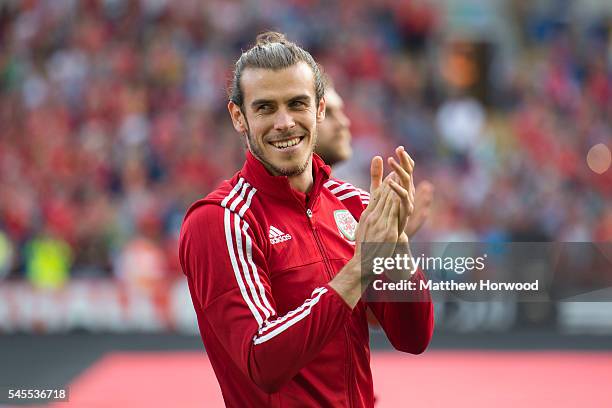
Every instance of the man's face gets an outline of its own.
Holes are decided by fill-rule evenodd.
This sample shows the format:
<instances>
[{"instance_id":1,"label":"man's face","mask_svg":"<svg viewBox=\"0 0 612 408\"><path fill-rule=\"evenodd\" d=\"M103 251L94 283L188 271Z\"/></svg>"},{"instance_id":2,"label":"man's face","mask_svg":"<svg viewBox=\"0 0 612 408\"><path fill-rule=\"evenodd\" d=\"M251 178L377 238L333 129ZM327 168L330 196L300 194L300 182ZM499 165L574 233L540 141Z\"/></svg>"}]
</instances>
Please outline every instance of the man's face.
<instances>
[{"instance_id":1,"label":"man's face","mask_svg":"<svg viewBox=\"0 0 612 408\"><path fill-rule=\"evenodd\" d=\"M317 106L315 99L314 75L311 69L304 61L290 67L279 70L246 68L242 73L241 84L243 95L243 110L231 102L228 105L236 131L247 134L248 148L266 167L273 175L295 176L303 173L310 163L317 136L317 122L323 121L325 109L325 101L321 100Z\"/></svg>"},{"instance_id":2,"label":"man's face","mask_svg":"<svg viewBox=\"0 0 612 408\"><path fill-rule=\"evenodd\" d=\"M351 136L349 128L350 122L343 110L344 105L342 99L333 88L328 88L325 93L326 105L326 115L324 120L318 127L318 138L316 151L327 164L332 165L349 159L352 154L352 149L350 144Z\"/></svg>"}]
</instances>

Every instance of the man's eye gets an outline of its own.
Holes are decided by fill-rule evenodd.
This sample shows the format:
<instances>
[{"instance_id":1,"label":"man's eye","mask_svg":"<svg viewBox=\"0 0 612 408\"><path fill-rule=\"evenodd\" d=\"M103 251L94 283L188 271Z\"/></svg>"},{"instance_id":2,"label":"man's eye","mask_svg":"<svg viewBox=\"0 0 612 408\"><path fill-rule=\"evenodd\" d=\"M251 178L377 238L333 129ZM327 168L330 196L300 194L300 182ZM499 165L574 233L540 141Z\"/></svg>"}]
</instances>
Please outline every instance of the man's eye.
<instances>
[{"instance_id":1,"label":"man's eye","mask_svg":"<svg viewBox=\"0 0 612 408\"><path fill-rule=\"evenodd\" d=\"M258 112L265 112L270 110L271 108L271 106L267 104L263 104L258 106L257 109Z\"/></svg>"},{"instance_id":2,"label":"man's eye","mask_svg":"<svg viewBox=\"0 0 612 408\"><path fill-rule=\"evenodd\" d=\"M306 104L302 101L295 101L291 102L290 106L294 108L302 108L306 106Z\"/></svg>"}]
</instances>

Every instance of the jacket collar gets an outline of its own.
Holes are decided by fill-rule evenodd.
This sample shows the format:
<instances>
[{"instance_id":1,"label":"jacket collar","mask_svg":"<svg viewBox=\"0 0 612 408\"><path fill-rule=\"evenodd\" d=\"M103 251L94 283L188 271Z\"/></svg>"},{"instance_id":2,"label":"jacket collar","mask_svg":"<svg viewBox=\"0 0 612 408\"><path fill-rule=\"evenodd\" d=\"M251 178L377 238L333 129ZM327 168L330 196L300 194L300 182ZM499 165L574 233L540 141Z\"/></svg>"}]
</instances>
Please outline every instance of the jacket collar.
<instances>
[{"instance_id":1,"label":"jacket collar","mask_svg":"<svg viewBox=\"0 0 612 408\"><path fill-rule=\"evenodd\" d=\"M326 165L319 156L313 153L312 158L313 184L311 191L307 194L294 190L290 185L287 176L275 176L271 175L261 162L249 151L247 151L245 163L240 173L243 177L259 191L271 196L282 201L288 201L296 199L306 207L310 208L315 204L321 190L325 181L329 179L331 172L330 167Z\"/></svg>"}]
</instances>

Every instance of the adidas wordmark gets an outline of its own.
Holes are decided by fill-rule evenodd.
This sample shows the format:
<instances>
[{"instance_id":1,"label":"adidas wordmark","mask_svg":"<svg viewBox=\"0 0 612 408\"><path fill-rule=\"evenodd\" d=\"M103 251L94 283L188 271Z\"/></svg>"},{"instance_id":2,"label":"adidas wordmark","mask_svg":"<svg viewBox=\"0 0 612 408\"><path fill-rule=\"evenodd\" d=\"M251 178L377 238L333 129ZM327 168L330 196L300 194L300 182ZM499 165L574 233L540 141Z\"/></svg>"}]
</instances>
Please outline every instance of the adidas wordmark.
<instances>
[{"instance_id":1,"label":"adidas wordmark","mask_svg":"<svg viewBox=\"0 0 612 408\"><path fill-rule=\"evenodd\" d=\"M273 226L270 226L269 232L269 236L270 242L272 245L286 241L287 241L293 238L290 234L286 234L277 228Z\"/></svg>"}]
</instances>

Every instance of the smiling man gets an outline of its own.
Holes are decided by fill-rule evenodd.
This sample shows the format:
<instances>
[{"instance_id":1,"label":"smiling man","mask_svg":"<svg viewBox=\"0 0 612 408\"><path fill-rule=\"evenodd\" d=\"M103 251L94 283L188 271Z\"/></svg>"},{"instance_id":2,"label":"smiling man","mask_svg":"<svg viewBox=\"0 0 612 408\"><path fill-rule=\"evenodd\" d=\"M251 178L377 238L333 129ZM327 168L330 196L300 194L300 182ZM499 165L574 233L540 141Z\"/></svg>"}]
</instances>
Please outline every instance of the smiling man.
<instances>
[{"instance_id":1,"label":"smiling man","mask_svg":"<svg viewBox=\"0 0 612 408\"><path fill-rule=\"evenodd\" d=\"M379 156L372 159L370 197L342 181L330 177L330 170L313 151L317 141L317 128L325 116L324 86L319 68L309 53L276 32L259 35L256 45L242 54L236 63L228 107L234 127L244 138L248 149L245 165L235 176L189 209L182 226L179 251L181 263L187 278L203 342L220 385L226 405L233 407L295 407L299 406L370 407L374 405L372 377L369 364L369 344L366 310L371 308L394 348L409 353L421 353L428 346L433 330L433 308L428 291L418 292L416 301L403 303L367 302L361 299L362 293L374 276L371 270L361 270L362 242L386 242L392 245L378 246L376 252L362 255L390 257L395 246L406 245L408 240L404 230L414 207L413 162L403 148L396 149L397 158L387 159L393 171L383 180L383 161ZM424 279L419 271L413 279Z\"/></svg>"}]
</instances>

